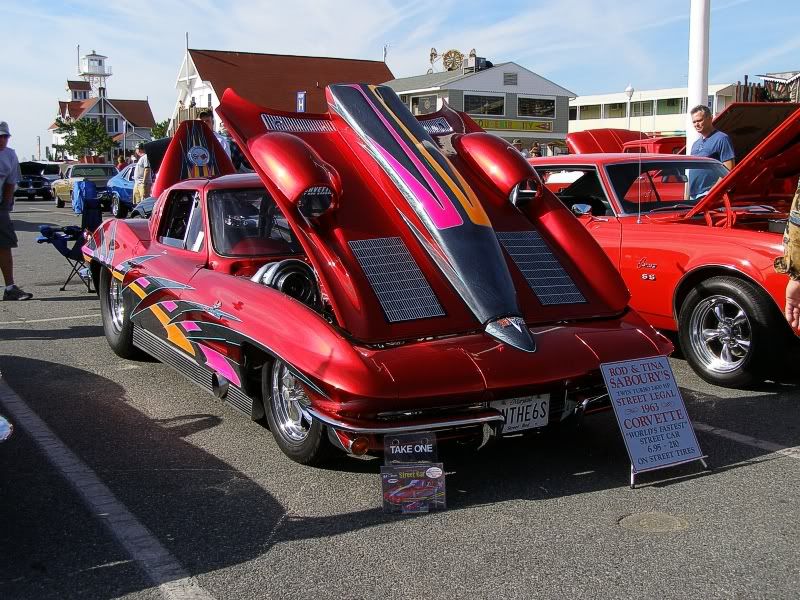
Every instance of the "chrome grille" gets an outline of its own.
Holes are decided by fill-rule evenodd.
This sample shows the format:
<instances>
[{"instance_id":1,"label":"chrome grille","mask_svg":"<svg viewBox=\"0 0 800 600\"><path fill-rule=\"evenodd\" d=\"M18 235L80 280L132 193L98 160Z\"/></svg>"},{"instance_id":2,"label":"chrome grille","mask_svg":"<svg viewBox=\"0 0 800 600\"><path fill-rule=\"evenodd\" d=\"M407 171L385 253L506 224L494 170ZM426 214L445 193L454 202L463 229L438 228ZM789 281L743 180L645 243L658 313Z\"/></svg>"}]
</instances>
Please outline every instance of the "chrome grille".
<instances>
[{"instance_id":1,"label":"chrome grille","mask_svg":"<svg viewBox=\"0 0 800 600\"><path fill-rule=\"evenodd\" d=\"M420 123L427 133L431 135L439 135L453 133L453 129L447 120L443 117L438 117L433 119L420 121Z\"/></svg>"},{"instance_id":2,"label":"chrome grille","mask_svg":"<svg viewBox=\"0 0 800 600\"><path fill-rule=\"evenodd\" d=\"M543 305L570 304L577 304L587 302L584 297L544 240L536 230L530 231L506 232L497 232L497 237L522 273L534 293Z\"/></svg>"},{"instance_id":3,"label":"chrome grille","mask_svg":"<svg viewBox=\"0 0 800 600\"><path fill-rule=\"evenodd\" d=\"M335 131L332 125L328 120L304 118L286 117L266 114L262 114L261 117L267 129L271 131L291 132L322 133L329 133Z\"/></svg>"},{"instance_id":4,"label":"chrome grille","mask_svg":"<svg viewBox=\"0 0 800 600\"><path fill-rule=\"evenodd\" d=\"M350 241L350 246L376 295L389 322L398 322L440 316L445 314L433 291L402 241L398 236L365 240Z\"/></svg>"}]
</instances>

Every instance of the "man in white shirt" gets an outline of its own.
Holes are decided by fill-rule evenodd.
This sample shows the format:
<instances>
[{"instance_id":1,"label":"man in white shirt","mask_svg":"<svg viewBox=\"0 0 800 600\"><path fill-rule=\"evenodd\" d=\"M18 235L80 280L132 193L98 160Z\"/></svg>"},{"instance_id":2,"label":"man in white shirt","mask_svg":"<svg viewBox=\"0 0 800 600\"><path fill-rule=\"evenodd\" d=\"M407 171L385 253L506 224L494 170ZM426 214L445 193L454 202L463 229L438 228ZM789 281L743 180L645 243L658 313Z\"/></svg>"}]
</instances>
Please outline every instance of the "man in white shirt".
<instances>
[{"instance_id":1,"label":"man in white shirt","mask_svg":"<svg viewBox=\"0 0 800 600\"><path fill-rule=\"evenodd\" d=\"M229 158L231 157L231 151L228 139L223 136L214 129L214 118L211 110L203 110L198 116L199 119L205 123L214 134L216 138Z\"/></svg>"},{"instance_id":2,"label":"man in white shirt","mask_svg":"<svg viewBox=\"0 0 800 600\"><path fill-rule=\"evenodd\" d=\"M137 204L149 196L152 183L151 172L148 158L145 152L143 143L139 143L136 150L136 154L138 158L134 171L133 205Z\"/></svg>"},{"instance_id":3,"label":"man in white shirt","mask_svg":"<svg viewBox=\"0 0 800 600\"><path fill-rule=\"evenodd\" d=\"M0 268L6 285L3 291L3 300L28 300L32 298L33 294L25 292L14 283L12 249L17 247L18 240L11 219L10 214L13 209L15 188L19 180L20 172L18 160L15 151L7 146L11 134L7 123L3 120L0 124Z\"/></svg>"}]
</instances>

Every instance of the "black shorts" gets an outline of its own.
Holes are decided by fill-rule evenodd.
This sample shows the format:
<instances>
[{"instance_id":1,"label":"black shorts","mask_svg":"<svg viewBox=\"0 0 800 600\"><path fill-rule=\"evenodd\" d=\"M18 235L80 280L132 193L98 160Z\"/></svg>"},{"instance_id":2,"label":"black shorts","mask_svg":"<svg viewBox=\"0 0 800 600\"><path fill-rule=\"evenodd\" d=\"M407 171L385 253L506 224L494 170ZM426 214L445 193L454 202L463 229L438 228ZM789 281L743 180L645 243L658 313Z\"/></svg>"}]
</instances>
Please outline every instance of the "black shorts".
<instances>
[{"instance_id":1,"label":"black shorts","mask_svg":"<svg viewBox=\"0 0 800 600\"><path fill-rule=\"evenodd\" d=\"M4 210L0 210L0 248L17 248L18 240L14 230L9 211Z\"/></svg>"}]
</instances>

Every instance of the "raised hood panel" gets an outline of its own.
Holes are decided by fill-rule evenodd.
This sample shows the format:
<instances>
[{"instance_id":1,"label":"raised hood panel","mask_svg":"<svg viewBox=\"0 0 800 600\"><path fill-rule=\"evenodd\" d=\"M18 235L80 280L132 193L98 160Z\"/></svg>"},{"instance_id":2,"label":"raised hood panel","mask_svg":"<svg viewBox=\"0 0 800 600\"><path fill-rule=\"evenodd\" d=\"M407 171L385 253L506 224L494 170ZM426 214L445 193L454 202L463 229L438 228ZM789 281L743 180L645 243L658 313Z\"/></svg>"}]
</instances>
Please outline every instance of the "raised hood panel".
<instances>
[{"instance_id":1,"label":"raised hood panel","mask_svg":"<svg viewBox=\"0 0 800 600\"><path fill-rule=\"evenodd\" d=\"M151 160L151 168L157 169L158 175L153 185L151 195L157 197L166 189L178 182L186 179L198 177L213 177L235 173L233 165L211 130L201 120L188 120L181 123L163 155L163 160ZM155 149L157 143L153 143Z\"/></svg>"},{"instance_id":2,"label":"raised hood panel","mask_svg":"<svg viewBox=\"0 0 800 600\"><path fill-rule=\"evenodd\" d=\"M498 321L506 330L496 337L517 348L526 349L519 335L530 337L520 318L529 324L618 313L625 305L624 286L616 279L600 283L621 293L602 296L577 270L563 247L570 228L558 225L558 235L533 225L530 218L518 210L497 190L486 184L455 151L445 152L388 87L353 84L328 87L329 114L299 114L278 112L254 105L227 89L218 112L294 229L318 275L340 325L357 339L368 343L483 330ZM306 193L323 188L333 197L332 208L320 216L304 217L300 210ZM596 244L587 247L582 236L577 246L590 260L608 261ZM557 291L557 286L565 283L576 291L570 304ZM543 224L559 203L540 209ZM564 215L575 223L575 236L586 233L564 208ZM547 278L555 270L558 278Z\"/></svg>"}]
</instances>

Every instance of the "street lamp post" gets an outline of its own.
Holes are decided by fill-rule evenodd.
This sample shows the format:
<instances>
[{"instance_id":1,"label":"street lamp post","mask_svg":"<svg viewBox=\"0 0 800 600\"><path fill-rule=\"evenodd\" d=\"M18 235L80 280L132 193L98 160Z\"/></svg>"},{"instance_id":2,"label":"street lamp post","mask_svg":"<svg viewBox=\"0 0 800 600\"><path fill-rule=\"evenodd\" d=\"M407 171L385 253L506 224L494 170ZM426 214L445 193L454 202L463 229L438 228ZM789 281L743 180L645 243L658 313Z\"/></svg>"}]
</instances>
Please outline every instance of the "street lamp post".
<instances>
[{"instance_id":1,"label":"street lamp post","mask_svg":"<svg viewBox=\"0 0 800 600\"><path fill-rule=\"evenodd\" d=\"M630 130L631 126L631 99L634 92L634 89L630 83L629 83L627 87L625 88L624 92L627 98L627 129Z\"/></svg>"}]
</instances>

